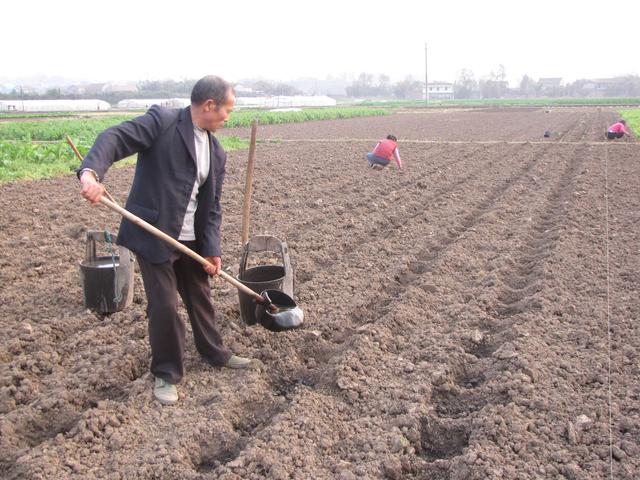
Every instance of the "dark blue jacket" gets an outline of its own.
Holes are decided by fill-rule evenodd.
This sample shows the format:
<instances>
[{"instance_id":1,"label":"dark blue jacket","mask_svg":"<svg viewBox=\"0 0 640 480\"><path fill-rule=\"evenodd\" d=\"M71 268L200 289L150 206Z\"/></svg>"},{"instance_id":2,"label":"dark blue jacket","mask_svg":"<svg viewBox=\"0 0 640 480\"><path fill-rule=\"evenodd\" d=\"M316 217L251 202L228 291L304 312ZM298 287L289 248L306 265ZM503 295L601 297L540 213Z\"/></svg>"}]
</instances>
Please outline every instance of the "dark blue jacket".
<instances>
[{"instance_id":1,"label":"dark blue jacket","mask_svg":"<svg viewBox=\"0 0 640 480\"><path fill-rule=\"evenodd\" d=\"M79 170L89 168L97 172L101 181L112 163L138 153L136 168L132 186L126 204L126 209L175 239L180 233L187 207L196 178L196 161L193 125L189 107L180 110L170 109L154 105L143 115L110 128L101 133L84 159ZM194 222L197 252L203 256L221 256L220 240L221 214L220 198L225 172L226 154L217 139L209 133L211 164L206 182L200 186ZM174 247L123 218L116 242L152 263L161 263L168 260Z\"/></svg>"}]
</instances>

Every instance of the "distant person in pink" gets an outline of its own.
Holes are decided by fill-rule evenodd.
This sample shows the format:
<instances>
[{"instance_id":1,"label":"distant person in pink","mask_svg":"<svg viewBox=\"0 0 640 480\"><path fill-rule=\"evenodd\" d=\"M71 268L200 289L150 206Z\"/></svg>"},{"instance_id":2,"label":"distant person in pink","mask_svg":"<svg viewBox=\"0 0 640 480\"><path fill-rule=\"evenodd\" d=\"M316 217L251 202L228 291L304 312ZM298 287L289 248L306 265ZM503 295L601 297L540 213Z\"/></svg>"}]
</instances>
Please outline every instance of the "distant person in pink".
<instances>
[{"instance_id":1,"label":"distant person in pink","mask_svg":"<svg viewBox=\"0 0 640 480\"><path fill-rule=\"evenodd\" d=\"M393 135L387 135L386 139L379 140L372 152L367 154L366 157L370 168L381 169L389 165L392 158L394 158L399 169L402 170L402 163L397 144L397 138Z\"/></svg>"},{"instance_id":2,"label":"distant person in pink","mask_svg":"<svg viewBox=\"0 0 640 480\"><path fill-rule=\"evenodd\" d=\"M626 120L620 120L609 127L607 131L607 139L611 140L614 139L621 138L625 135L630 135L630 132L626 130Z\"/></svg>"}]
</instances>

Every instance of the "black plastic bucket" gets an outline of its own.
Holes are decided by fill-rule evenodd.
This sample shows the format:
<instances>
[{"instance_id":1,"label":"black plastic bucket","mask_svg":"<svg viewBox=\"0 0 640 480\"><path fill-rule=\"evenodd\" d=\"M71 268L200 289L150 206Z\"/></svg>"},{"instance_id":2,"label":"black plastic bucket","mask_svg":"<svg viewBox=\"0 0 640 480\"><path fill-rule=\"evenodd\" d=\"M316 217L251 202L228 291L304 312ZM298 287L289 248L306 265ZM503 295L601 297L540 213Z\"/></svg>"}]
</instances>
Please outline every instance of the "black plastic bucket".
<instances>
[{"instance_id":1,"label":"black plastic bucket","mask_svg":"<svg viewBox=\"0 0 640 480\"><path fill-rule=\"evenodd\" d=\"M276 237L269 235L258 235L250 238L244 246L237 280L258 294L266 290L280 290L293 299L294 279L287 244ZM258 322L255 313L256 303L255 299L238 289L239 298L240 314L243 321L249 325L253 325ZM282 264L262 265L247 268L250 255L263 252L271 252L276 254L281 258Z\"/></svg>"},{"instance_id":2,"label":"black plastic bucket","mask_svg":"<svg viewBox=\"0 0 640 480\"><path fill-rule=\"evenodd\" d=\"M132 303L133 295L133 285L134 261L128 249L118 246L119 255L96 256L96 241L105 241L103 232L87 232L86 258L80 264L80 276L84 294L84 306L101 314L111 313L123 310ZM117 248L114 244L110 248Z\"/></svg>"},{"instance_id":3,"label":"black plastic bucket","mask_svg":"<svg viewBox=\"0 0 640 480\"><path fill-rule=\"evenodd\" d=\"M255 292L259 294L266 290L282 290L285 278L285 267L278 265L262 265L247 269L239 275L238 280L243 284ZM243 321L249 325L253 325L257 322L255 314L256 302L253 297L239 290L239 298L240 314Z\"/></svg>"}]
</instances>

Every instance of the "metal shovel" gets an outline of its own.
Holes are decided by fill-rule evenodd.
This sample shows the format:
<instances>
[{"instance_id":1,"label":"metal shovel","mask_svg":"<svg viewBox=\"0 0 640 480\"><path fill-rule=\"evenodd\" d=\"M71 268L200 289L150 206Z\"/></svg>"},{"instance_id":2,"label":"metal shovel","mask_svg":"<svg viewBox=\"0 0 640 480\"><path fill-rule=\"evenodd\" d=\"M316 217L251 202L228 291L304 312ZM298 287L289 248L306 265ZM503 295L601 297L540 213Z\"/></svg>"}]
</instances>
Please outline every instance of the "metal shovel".
<instances>
[{"instance_id":1,"label":"metal shovel","mask_svg":"<svg viewBox=\"0 0 640 480\"><path fill-rule=\"evenodd\" d=\"M278 290L268 290L259 294L255 292L222 270L218 275L246 294L252 296L257 303L255 315L257 322L272 331L282 331L297 328L302 325L304 318L303 312L289 296ZM99 201L112 210L122 215L133 223L168 243L205 266L213 266L209 261L173 238L113 202L102 196Z\"/></svg>"}]
</instances>

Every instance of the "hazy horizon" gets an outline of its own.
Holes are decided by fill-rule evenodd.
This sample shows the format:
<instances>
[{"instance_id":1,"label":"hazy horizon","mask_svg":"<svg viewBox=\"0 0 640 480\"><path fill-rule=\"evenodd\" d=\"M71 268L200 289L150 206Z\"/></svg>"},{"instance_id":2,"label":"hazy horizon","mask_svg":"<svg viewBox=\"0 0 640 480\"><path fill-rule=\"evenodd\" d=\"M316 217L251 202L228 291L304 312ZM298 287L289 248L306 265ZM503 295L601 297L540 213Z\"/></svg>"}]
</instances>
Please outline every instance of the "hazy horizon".
<instances>
[{"instance_id":1,"label":"hazy horizon","mask_svg":"<svg viewBox=\"0 0 640 480\"><path fill-rule=\"evenodd\" d=\"M370 1L342 2L328 0L317 6L286 0L267 2L245 1L240 8L229 9L200 0L185 0L177 8L147 1L131 2L112 0L107 10L91 3L68 0L53 2L27 0L3 5L4 21L0 33L3 49L0 74L0 83L39 75L66 78L78 83L192 79L214 73L234 82L252 77L285 82L308 78L323 80L328 77L354 79L361 73L388 76L393 83L410 76L417 80L425 80L425 42L428 46L428 81L455 81L463 69L472 71L476 79L485 78L503 64L510 86L516 86L525 74L533 78L561 77L565 84L583 78L605 78L639 73L638 61L629 61L632 50L622 35L635 30L640 2L621 4L612 8L591 0L575 5L544 0L517 8L510 2L491 0L480 3L461 0L452 7L442 4L417 4L404 0L393 2Z\"/></svg>"}]
</instances>

